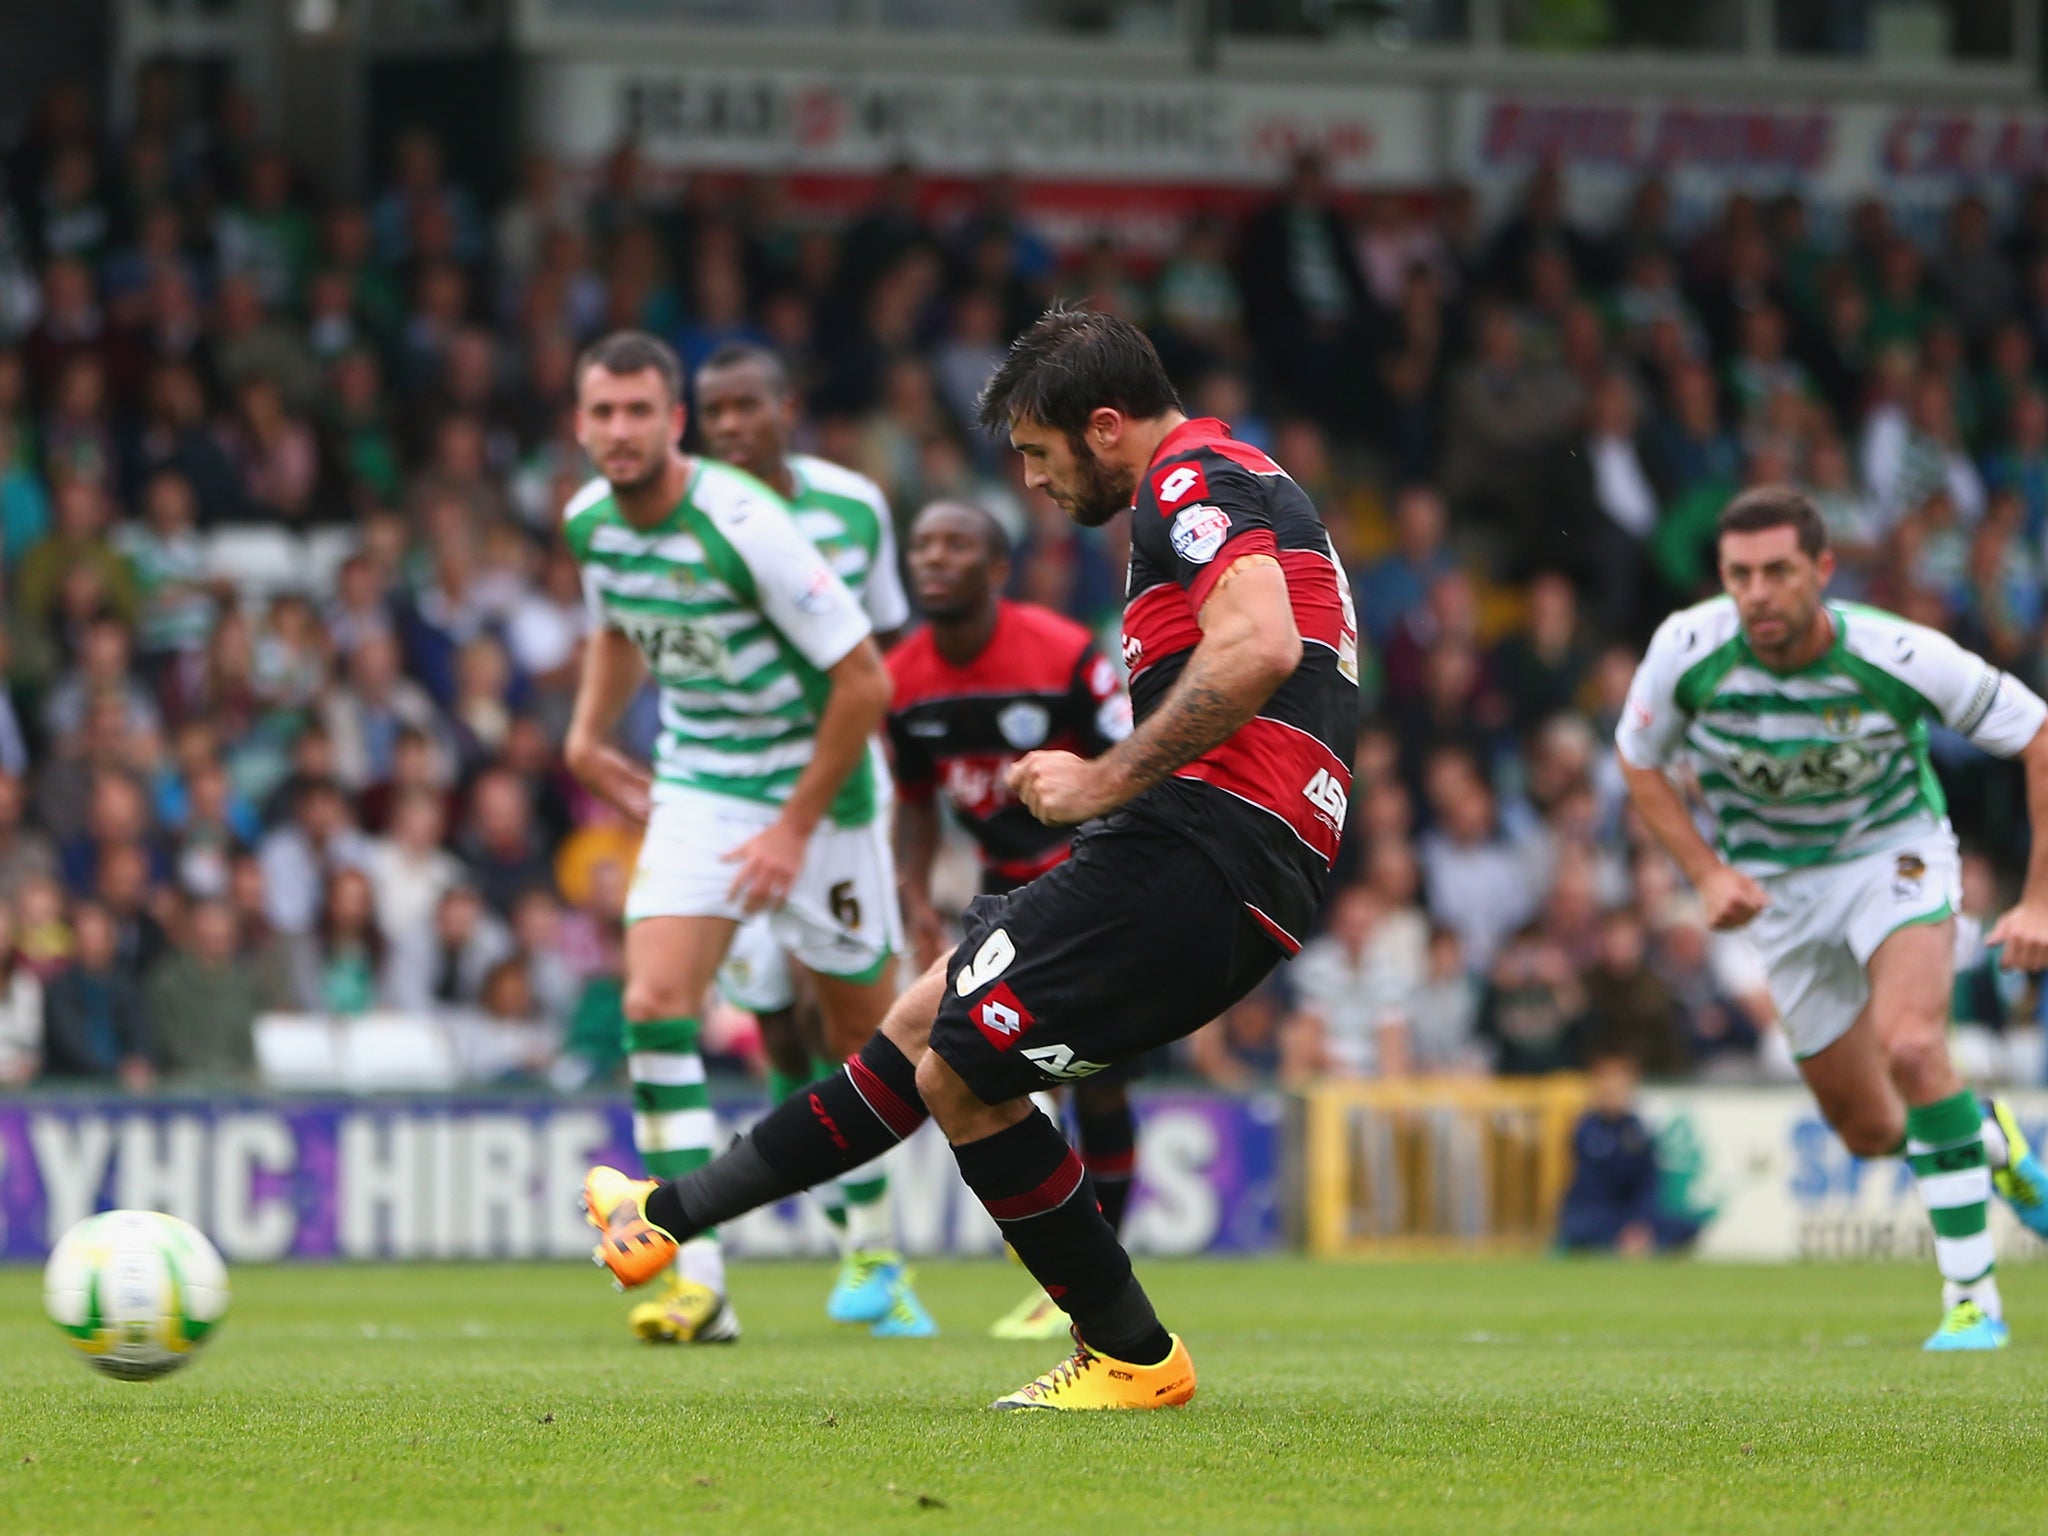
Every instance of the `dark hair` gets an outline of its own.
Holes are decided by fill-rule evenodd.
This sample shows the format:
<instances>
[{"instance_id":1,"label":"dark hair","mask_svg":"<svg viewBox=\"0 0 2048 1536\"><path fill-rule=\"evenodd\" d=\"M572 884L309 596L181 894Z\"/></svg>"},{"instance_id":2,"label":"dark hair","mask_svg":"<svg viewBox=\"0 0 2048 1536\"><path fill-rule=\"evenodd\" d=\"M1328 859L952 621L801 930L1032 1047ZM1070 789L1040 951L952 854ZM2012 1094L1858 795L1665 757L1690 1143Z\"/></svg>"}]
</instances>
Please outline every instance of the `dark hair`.
<instances>
[{"instance_id":1,"label":"dark hair","mask_svg":"<svg viewBox=\"0 0 2048 1536\"><path fill-rule=\"evenodd\" d=\"M700 380L705 374L750 364L760 365L768 376L772 387L777 393L787 393L791 387L787 369L780 355L770 348L756 343L730 342L717 347L698 367L697 376Z\"/></svg>"},{"instance_id":2,"label":"dark hair","mask_svg":"<svg viewBox=\"0 0 2048 1536\"><path fill-rule=\"evenodd\" d=\"M1800 551L1816 559L1828 546L1826 526L1810 497L1789 486L1770 485L1753 488L1736 497L1718 516L1716 540L1730 533L1756 532L1785 526L1795 530Z\"/></svg>"},{"instance_id":3,"label":"dark hair","mask_svg":"<svg viewBox=\"0 0 2048 1536\"><path fill-rule=\"evenodd\" d=\"M1019 336L979 397L978 421L985 430L1003 434L1022 418L1037 421L1078 441L1092 411L1109 407L1137 419L1155 418L1181 405L1177 394L1151 342L1138 327L1112 315L1054 305Z\"/></svg>"},{"instance_id":4,"label":"dark hair","mask_svg":"<svg viewBox=\"0 0 2048 1536\"><path fill-rule=\"evenodd\" d=\"M912 533L927 515L940 511L963 515L975 522L981 532L990 560L1007 562L1013 557L1009 536L999 519L980 504L956 498L944 497L923 506L910 521Z\"/></svg>"},{"instance_id":5,"label":"dark hair","mask_svg":"<svg viewBox=\"0 0 2048 1536\"><path fill-rule=\"evenodd\" d=\"M579 382L590 368L597 367L618 376L628 376L652 369L659 375L670 400L677 401L682 398L682 370L675 351L665 342L647 332L630 330L611 333L587 347L578 358L575 376Z\"/></svg>"}]
</instances>

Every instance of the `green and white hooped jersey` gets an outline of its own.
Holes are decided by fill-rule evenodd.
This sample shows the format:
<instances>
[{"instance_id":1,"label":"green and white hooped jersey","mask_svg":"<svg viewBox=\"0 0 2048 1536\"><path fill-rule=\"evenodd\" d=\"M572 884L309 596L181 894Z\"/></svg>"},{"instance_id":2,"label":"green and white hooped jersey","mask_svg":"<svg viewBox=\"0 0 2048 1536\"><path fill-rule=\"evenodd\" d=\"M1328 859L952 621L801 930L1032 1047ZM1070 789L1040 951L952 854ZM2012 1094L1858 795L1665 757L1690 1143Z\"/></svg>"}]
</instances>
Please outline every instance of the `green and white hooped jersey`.
<instances>
[{"instance_id":1,"label":"green and white hooped jersey","mask_svg":"<svg viewBox=\"0 0 2048 1536\"><path fill-rule=\"evenodd\" d=\"M899 571L891 516L884 494L871 479L831 462L808 455L789 455L787 466L796 486L789 503L796 525L861 601L877 634L886 634L907 624L912 614Z\"/></svg>"},{"instance_id":2,"label":"green and white hooped jersey","mask_svg":"<svg viewBox=\"0 0 2048 1536\"><path fill-rule=\"evenodd\" d=\"M1725 861L1757 878L1843 861L1902 843L1945 821L1946 801L1928 757L1929 725L1946 725L1997 757L2016 756L2048 718L2048 706L2027 687L1940 633L1877 609L1843 603L1828 604L1835 639L1822 658L1784 675L1765 668L1746 645L1733 599L1723 596L1671 615L1658 629L1635 676L1616 735L1623 760L1638 768L1665 768L1683 753L1696 769Z\"/></svg>"},{"instance_id":3,"label":"green and white hooped jersey","mask_svg":"<svg viewBox=\"0 0 2048 1536\"><path fill-rule=\"evenodd\" d=\"M642 530L625 521L606 481L597 478L572 498L565 512L565 539L582 568L586 598L595 621L633 638L659 687L661 732L653 760L656 780L773 804L784 802L813 752L817 722L830 688L826 673L872 631L856 597L802 534L782 498L743 472L699 456L681 503L657 526ZM881 801L876 766L871 753L843 785L830 810L835 824L856 827L872 820Z\"/></svg>"}]
</instances>

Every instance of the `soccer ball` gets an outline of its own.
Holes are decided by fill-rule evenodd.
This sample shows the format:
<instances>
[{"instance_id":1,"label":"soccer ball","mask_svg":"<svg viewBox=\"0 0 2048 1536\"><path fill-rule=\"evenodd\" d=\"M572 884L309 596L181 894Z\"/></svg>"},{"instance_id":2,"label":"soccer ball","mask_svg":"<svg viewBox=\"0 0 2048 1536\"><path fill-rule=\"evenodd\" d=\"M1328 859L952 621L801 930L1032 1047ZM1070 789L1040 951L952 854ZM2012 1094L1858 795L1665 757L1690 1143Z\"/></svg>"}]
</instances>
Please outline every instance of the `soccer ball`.
<instances>
[{"instance_id":1,"label":"soccer ball","mask_svg":"<svg viewBox=\"0 0 2048 1536\"><path fill-rule=\"evenodd\" d=\"M116 1210L89 1217L73 1226L53 1249L44 1274L46 1312L94 1368L122 1380L147 1380L167 1374L186 1363L226 1316L230 1292L225 1263L205 1236L183 1220L156 1212Z\"/></svg>"}]
</instances>

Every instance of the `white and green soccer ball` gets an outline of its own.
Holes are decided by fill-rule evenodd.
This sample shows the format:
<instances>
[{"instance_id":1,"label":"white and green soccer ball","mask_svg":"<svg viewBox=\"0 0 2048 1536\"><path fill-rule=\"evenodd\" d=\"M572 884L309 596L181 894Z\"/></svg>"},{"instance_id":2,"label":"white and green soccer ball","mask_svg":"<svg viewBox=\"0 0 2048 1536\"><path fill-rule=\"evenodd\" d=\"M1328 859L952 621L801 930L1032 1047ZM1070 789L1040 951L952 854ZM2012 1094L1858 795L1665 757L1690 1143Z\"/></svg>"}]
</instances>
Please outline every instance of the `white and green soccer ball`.
<instances>
[{"instance_id":1,"label":"white and green soccer ball","mask_svg":"<svg viewBox=\"0 0 2048 1536\"><path fill-rule=\"evenodd\" d=\"M185 1364L225 1318L230 1294L226 1268L217 1250L199 1230L177 1218L156 1212L117 1210L91 1216L73 1226L53 1249L44 1274L46 1312L94 1368L122 1380L147 1380L167 1374Z\"/></svg>"}]
</instances>

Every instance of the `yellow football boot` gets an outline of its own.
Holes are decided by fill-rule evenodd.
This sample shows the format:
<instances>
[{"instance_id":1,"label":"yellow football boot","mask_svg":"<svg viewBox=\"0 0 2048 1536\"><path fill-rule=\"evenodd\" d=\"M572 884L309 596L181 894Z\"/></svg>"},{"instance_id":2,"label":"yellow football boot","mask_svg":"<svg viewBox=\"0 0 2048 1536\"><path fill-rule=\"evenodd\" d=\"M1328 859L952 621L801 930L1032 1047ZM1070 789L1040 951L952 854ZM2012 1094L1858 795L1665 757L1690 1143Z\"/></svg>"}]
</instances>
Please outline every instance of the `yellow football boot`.
<instances>
[{"instance_id":1,"label":"yellow football boot","mask_svg":"<svg viewBox=\"0 0 2048 1536\"><path fill-rule=\"evenodd\" d=\"M1033 1293L990 1326L989 1336L996 1339L1042 1341L1056 1338L1068 1332L1071 1325L1067 1314L1041 1289L1034 1289Z\"/></svg>"},{"instance_id":2,"label":"yellow football boot","mask_svg":"<svg viewBox=\"0 0 2048 1536\"><path fill-rule=\"evenodd\" d=\"M997 1409L1032 1409L1070 1411L1152 1409L1186 1404L1195 1393L1196 1375L1189 1353L1178 1336L1173 1334L1171 1351L1163 1362L1149 1366L1134 1365L1099 1354L1077 1339L1074 1354L1051 1370L990 1405Z\"/></svg>"},{"instance_id":3,"label":"yellow football boot","mask_svg":"<svg viewBox=\"0 0 2048 1536\"><path fill-rule=\"evenodd\" d=\"M609 1269L622 1290L641 1286L659 1275L675 1259L679 1245L674 1237L645 1218L644 1199L659 1185L657 1180L636 1180L613 1168L597 1165L586 1174L582 1196L586 1220L603 1235L593 1251L593 1262Z\"/></svg>"},{"instance_id":4,"label":"yellow football boot","mask_svg":"<svg viewBox=\"0 0 2048 1536\"><path fill-rule=\"evenodd\" d=\"M635 1336L648 1343L728 1343L737 1341L741 1333L739 1322L728 1301L710 1288L672 1274L664 1295L658 1300L640 1303L629 1312L628 1324Z\"/></svg>"}]
</instances>

